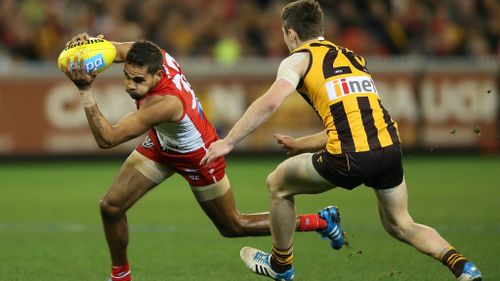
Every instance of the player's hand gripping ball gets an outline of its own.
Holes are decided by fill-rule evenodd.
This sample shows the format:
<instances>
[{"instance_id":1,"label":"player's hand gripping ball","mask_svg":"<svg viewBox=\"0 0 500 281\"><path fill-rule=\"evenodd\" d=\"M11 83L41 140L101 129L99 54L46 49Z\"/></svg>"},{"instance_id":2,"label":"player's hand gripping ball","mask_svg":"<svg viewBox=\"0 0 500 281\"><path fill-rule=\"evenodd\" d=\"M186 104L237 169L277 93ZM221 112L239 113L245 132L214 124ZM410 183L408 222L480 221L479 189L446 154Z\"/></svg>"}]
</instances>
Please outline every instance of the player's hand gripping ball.
<instances>
[{"instance_id":1,"label":"player's hand gripping ball","mask_svg":"<svg viewBox=\"0 0 500 281\"><path fill-rule=\"evenodd\" d=\"M74 57L83 58L86 72L91 73L94 69L98 72L102 71L112 64L116 55L116 50L113 44L105 39L93 37L89 37L88 40L70 42L63 50L58 57L58 67L63 73L66 68L68 57L70 62L70 70L74 69Z\"/></svg>"}]
</instances>

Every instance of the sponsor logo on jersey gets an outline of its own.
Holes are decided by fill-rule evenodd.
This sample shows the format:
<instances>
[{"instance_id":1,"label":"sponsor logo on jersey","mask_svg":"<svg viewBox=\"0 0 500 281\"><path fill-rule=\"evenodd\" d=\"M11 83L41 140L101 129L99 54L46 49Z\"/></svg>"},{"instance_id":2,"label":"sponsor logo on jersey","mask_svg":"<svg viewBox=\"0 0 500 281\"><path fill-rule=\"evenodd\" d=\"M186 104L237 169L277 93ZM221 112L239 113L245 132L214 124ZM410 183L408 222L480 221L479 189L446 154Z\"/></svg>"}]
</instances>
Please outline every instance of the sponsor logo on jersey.
<instances>
[{"instance_id":1,"label":"sponsor logo on jersey","mask_svg":"<svg viewBox=\"0 0 500 281\"><path fill-rule=\"evenodd\" d=\"M377 90L373 81L370 76L355 76L353 77L349 77L332 80L325 83L325 86L330 100L334 100L343 96L351 94L370 94L370 93L378 95Z\"/></svg>"}]
</instances>

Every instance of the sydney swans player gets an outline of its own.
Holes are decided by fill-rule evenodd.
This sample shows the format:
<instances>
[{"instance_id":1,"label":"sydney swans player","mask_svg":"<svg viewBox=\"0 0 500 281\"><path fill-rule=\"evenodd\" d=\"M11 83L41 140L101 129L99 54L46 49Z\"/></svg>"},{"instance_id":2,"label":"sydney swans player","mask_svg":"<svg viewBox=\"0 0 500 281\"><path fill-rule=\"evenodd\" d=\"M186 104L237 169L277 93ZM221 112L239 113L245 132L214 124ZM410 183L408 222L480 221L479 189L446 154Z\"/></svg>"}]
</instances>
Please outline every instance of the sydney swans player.
<instances>
[{"instance_id":1,"label":"sydney swans player","mask_svg":"<svg viewBox=\"0 0 500 281\"><path fill-rule=\"evenodd\" d=\"M270 235L268 213L242 214L236 209L232 190L225 172L225 162L222 157L205 167L199 164L209 145L218 139L215 128L208 121L196 96L178 64L166 51L149 41L138 41L131 43L113 43L116 49L115 62L123 62L124 83L126 91L136 102L137 111L127 114L117 125L111 125L99 109L91 91L91 85L97 75L97 71L85 72L83 59L76 57L71 61L67 60L65 72L79 90L90 128L99 147L106 148L113 147L146 133L146 139L127 158L112 186L102 199L100 205L101 214L112 263L112 281L131 281L131 273L127 255L128 233L126 211L144 195L176 172L186 179L201 207L224 237L233 237ZM331 218L321 218L317 213L296 217L296 231L320 231L327 228ZM74 37L68 44L89 40L88 34L81 34ZM79 67L71 69L71 63Z\"/></svg>"}]
</instances>

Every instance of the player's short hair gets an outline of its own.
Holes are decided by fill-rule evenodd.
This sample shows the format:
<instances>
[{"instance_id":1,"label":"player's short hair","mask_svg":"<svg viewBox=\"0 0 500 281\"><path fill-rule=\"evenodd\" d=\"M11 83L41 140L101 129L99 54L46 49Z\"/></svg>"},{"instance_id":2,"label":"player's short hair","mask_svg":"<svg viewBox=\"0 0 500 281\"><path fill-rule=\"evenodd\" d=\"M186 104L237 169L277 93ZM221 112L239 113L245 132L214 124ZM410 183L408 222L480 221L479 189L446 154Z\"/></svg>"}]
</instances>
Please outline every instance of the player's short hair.
<instances>
[{"instance_id":1,"label":"player's short hair","mask_svg":"<svg viewBox=\"0 0 500 281\"><path fill-rule=\"evenodd\" d=\"M146 66L149 74L155 74L159 70L163 68L163 55L161 49L155 44L150 41L146 40L138 40L133 43L125 58L125 63L126 63L142 67Z\"/></svg>"},{"instance_id":2,"label":"player's short hair","mask_svg":"<svg viewBox=\"0 0 500 281\"><path fill-rule=\"evenodd\" d=\"M281 16L285 33L290 29L292 29L296 31L300 40L305 41L312 38L322 36L323 34L323 12L318 2L314 0L300 0L288 4L283 8Z\"/></svg>"}]
</instances>

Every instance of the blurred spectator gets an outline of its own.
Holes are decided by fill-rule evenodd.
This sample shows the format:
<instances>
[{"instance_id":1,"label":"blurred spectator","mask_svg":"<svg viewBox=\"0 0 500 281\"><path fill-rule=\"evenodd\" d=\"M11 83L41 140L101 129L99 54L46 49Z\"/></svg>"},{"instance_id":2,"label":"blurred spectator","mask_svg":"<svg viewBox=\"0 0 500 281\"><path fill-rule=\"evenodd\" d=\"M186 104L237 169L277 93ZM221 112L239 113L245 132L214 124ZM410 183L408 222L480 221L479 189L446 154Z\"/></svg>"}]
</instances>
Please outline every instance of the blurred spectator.
<instances>
[{"instance_id":1,"label":"blurred spectator","mask_svg":"<svg viewBox=\"0 0 500 281\"><path fill-rule=\"evenodd\" d=\"M85 31L92 35L103 34L112 40L125 41L146 38L156 42L175 56L209 57L232 63L240 57L279 57L287 55L288 51L281 41L280 9L289 1L279 0L239 1L235 0L116 0L112 1L98 0L0 0L0 58L7 57L14 61L54 60L66 42L74 34ZM325 14L325 29L327 38L362 54L378 56L417 54L439 56L498 56L500 51L500 0L446 0L440 1L422 0L320 0Z\"/></svg>"}]
</instances>

